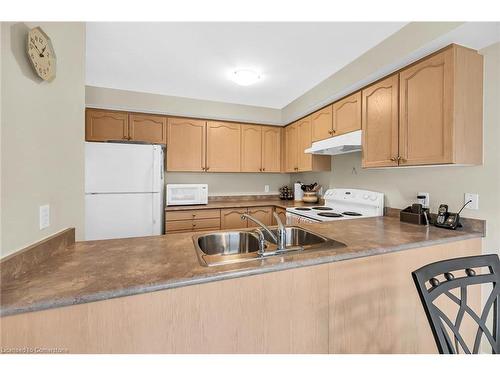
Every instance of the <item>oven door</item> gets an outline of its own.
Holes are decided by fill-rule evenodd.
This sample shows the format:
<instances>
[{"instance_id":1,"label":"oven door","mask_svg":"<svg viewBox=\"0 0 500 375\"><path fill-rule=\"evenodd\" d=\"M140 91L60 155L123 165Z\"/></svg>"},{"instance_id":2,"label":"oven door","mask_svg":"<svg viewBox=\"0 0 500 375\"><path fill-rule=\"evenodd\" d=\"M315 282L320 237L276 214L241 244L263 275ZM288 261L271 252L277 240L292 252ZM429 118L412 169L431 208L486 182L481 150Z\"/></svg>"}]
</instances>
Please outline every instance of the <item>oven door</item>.
<instances>
[{"instance_id":1,"label":"oven door","mask_svg":"<svg viewBox=\"0 0 500 375\"><path fill-rule=\"evenodd\" d=\"M167 206L178 205L185 205L208 204L208 184L167 184L166 192L166 202Z\"/></svg>"}]
</instances>

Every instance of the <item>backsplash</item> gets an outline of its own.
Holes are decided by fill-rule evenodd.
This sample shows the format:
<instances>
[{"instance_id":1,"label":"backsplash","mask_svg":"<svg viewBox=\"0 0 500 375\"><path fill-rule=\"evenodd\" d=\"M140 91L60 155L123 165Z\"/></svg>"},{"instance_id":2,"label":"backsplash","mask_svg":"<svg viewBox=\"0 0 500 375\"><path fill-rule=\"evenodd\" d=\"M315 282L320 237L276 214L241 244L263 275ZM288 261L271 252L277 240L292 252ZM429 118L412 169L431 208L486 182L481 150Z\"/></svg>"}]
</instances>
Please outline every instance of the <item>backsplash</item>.
<instances>
[{"instance_id":1,"label":"backsplash","mask_svg":"<svg viewBox=\"0 0 500 375\"><path fill-rule=\"evenodd\" d=\"M278 189L282 186L290 183L290 175L277 173L194 173L172 172L165 172L165 183L206 183L209 187L209 196L226 195L224 196L237 195L243 195L278 194ZM269 192L265 192L265 185L269 185Z\"/></svg>"}]
</instances>

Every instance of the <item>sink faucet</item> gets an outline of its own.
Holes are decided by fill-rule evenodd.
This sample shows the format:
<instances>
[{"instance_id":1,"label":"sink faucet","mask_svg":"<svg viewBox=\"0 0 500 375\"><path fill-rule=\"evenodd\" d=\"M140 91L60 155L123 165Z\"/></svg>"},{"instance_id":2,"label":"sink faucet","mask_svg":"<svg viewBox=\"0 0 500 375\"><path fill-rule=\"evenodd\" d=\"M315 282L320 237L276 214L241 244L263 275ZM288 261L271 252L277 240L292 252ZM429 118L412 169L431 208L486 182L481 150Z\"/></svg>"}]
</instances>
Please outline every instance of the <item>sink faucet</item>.
<instances>
[{"instance_id":1,"label":"sink faucet","mask_svg":"<svg viewBox=\"0 0 500 375\"><path fill-rule=\"evenodd\" d=\"M277 246L277 251L285 250L286 240L286 232L285 227L276 213L273 214L278 224L277 234L275 235L267 226L257 219L247 214L241 214L241 220L247 219L252 221L256 223L260 228L256 228L256 232L258 233L260 243L261 245L264 238L261 228L268 233Z\"/></svg>"},{"instance_id":2,"label":"sink faucet","mask_svg":"<svg viewBox=\"0 0 500 375\"><path fill-rule=\"evenodd\" d=\"M279 216L276 212L273 212L273 214L278 226L277 235L277 242L278 250L284 250L286 247L286 229Z\"/></svg>"}]
</instances>

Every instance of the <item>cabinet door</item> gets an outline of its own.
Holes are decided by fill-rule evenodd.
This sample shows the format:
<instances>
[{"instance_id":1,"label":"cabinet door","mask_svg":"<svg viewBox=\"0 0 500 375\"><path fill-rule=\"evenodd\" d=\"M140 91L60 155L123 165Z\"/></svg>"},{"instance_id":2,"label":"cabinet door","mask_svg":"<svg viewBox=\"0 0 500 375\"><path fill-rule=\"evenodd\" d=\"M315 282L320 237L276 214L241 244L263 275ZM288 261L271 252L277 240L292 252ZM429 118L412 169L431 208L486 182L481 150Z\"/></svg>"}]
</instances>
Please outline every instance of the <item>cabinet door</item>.
<instances>
[{"instance_id":1,"label":"cabinet door","mask_svg":"<svg viewBox=\"0 0 500 375\"><path fill-rule=\"evenodd\" d=\"M169 118L167 128L167 158L166 163L167 167L167 171L205 171L206 122L201 120L194 120L182 118Z\"/></svg>"},{"instance_id":2,"label":"cabinet door","mask_svg":"<svg viewBox=\"0 0 500 375\"><path fill-rule=\"evenodd\" d=\"M285 226L286 223L286 210L282 208L278 207L276 207L275 210L276 214L277 214L281 221ZM277 223L274 217L273 215L273 221L272 219L273 225L277 225Z\"/></svg>"},{"instance_id":3,"label":"cabinet door","mask_svg":"<svg viewBox=\"0 0 500 375\"><path fill-rule=\"evenodd\" d=\"M129 139L128 130L128 113L109 111L88 109L86 112L86 126L85 137L87 141L98 141L121 140L125 140Z\"/></svg>"},{"instance_id":4,"label":"cabinet door","mask_svg":"<svg viewBox=\"0 0 500 375\"><path fill-rule=\"evenodd\" d=\"M262 152L262 127L258 125L241 125L241 172L258 172L262 171L262 162L261 158Z\"/></svg>"},{"instance_id":5,"label":"cabinet door","mask_svg":"<svg viewBox=\"0 0 500 375\"><path fill-rule=\"evenodd\" d=\"M281 128L277 127L264 126L262 129L262 172L280 172L281 168Z\"/></svg>"},{"instance_id":6,"label":"cabinet door","mask_svg":"<svg viewBox=\"0 0 500 375\"><path fill-rule=\"evenodd\" d=\"M333 135L339 135L361 129L361 92L359 91L333 104Z\"/></svg>"},{"instance_id":7,"label":"cabinet door","mask_svg":"<svg viewBox=\"0 0 500 375\"><path fill-rule=\"evenodd\" d=\"M209 172L239 172L241 169L241 154L241 141L240 136L241 132L241 128L239 124L222 122L215 122L209 121L207 124L207 159L206 170Z\"/></svg>"},{"instance_id":8,"label":"cabinet door","mask_svg":"<svg viewBox=\"0 0 500 375\"><path fill-rule=\"evenodd\" d=\"M452 139L453 135L452 128L452 107L453 53L452 49L448 49L400 72L400 165L440 164L452 162Z\"/></svg>"},{"instance_id":9,"label":"cabinet door","mask_svg":"<svg viewBox=\"0 0 500 375\"><path fill-rule=\"evenodd\" d=\"M362 91L362 141L363 146L362 157L362 166L366 168L371 167L398 166L398 75L396 74L370 86Z\"/></svg>"},{"instance_id":10,"label":"cabinet door","mask_svg":"<svg viewBox=\"0 0 500 375\"><path fill-rule=\"evenodd\" d=\"M333 123L332 110L332 105L331 105L316 112L311 115L312 129L312 142L317 141L332 137L333 133L332 127Z\"/></svg>"},{"instance_id":11,"label":"cabinet door","mask_svg":"<svg viewBox=\"0 0 500 375\"><path fill-rule=\"evenodd\" d=\"M285 138L286 148L285 153L286 157L285 164L285 172L296 172L298 168L298 160L297 156L298 156L297 152L298 148L297 129L297 125L296 123L286 127L285 132Z\"/></svg>"},{"instance_id":12,"label":"cabinet door","mask_svg":"<svg viewBox=\"0 0 500 375\"><path fill-rule=\"evenodd\" d=\"M238 209L221 209L221 217L220 221L221 225L221 229L230 229L247 228L247 220L241 220L241 215L247 213L247 208L242 208Z\"/></svg>"},{"instance_id":13,"label":"cabinet door","mask_svg":"<svg viewBox=\"0 0 500 375\"><path fill-rule=\"evenodd\" d=\"M299 121L297 125L298 151L297 163L298 171L312 171L312 155L304 153L304 150L311 147L312 139L312 131L310 117L304 119Z\"/></svg>"},{"instance_id":14,"label":"cabinet door","mask_svg":"<svg viewBox=\"0 0 500 375\"><path fill-rule=\"evenodd\" d=\"M255 207L251 208L248 208L248 214L260 221L265 225L270 226L268 225L272 225L273 221L273 217L272 213L273 211L273 207ZM254 221L248 220L248 227L257 227L258 225L253 222Z\"/></svg>"},{"instance_id":15,"label":"cabinet door","mask_svg":"<svg viewBox=\"0 0 500 375\"><path fill-rule=\"evenodd\" d=\"M129 119L129 135L132 140L158 144L166 144L167 130L167 118L163 116L146 115L130 114Z\"/></svg>"}]
</instances>

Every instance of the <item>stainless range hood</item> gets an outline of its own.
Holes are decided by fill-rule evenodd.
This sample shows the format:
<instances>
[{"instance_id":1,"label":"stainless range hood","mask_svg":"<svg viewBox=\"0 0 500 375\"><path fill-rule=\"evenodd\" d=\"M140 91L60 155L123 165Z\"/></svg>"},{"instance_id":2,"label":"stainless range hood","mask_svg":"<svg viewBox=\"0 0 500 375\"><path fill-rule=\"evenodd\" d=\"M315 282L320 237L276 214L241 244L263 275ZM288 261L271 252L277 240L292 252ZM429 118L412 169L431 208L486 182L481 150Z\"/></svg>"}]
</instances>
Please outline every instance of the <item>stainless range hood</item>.
<instances>
[{"instance_id":1,"label":"stainless range hood","mask_svg":"<svg viewBox=\"0 0 500 375\"><path fill-rule=\"evenodd\" d=\"M357 152L361 151L361 130L357 130L352 132L330 138L312 143L311 147L303 152L313 154L332 155L336 155L348 153L353 152Z\"/></svg>"}]
</instances>

